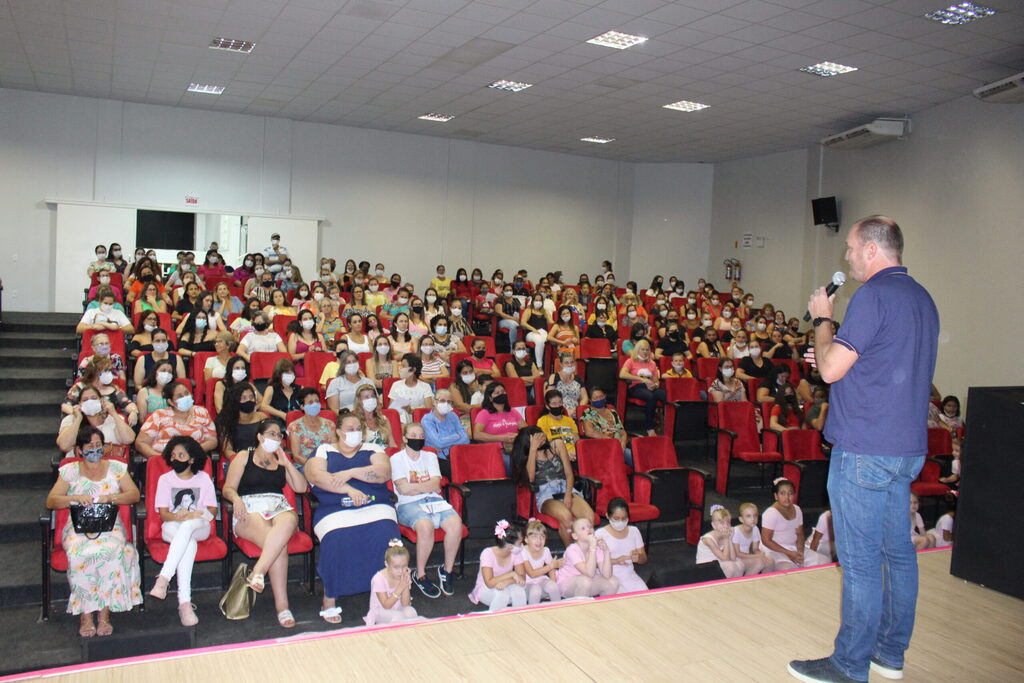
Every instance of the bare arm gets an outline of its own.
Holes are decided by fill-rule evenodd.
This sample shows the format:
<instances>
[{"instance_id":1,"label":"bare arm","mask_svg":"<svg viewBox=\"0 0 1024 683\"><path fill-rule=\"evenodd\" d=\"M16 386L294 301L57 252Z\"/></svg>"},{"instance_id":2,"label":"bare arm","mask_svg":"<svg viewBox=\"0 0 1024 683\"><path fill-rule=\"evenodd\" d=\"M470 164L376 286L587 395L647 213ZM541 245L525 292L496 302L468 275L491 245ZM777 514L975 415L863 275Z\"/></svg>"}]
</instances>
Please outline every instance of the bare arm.
<instances>
[{"instance_id":1,"label":"bare arm","mask_svg":"<svg viewBox=\"0 0 1024 683\"><path fill-rule=\"evenodd\" d=\"M828 383L833 383L843 378L860 356L856 352L843 345L834 343L831 325L823 324L815 328L815 347L805 355L806 359L818 368L823 380ZM808 309L814 317L823 317L832 318L835 294L830 297L826 293L825 288L821 287L813 293L808 304Z\"/></svg>"}]
</instances>

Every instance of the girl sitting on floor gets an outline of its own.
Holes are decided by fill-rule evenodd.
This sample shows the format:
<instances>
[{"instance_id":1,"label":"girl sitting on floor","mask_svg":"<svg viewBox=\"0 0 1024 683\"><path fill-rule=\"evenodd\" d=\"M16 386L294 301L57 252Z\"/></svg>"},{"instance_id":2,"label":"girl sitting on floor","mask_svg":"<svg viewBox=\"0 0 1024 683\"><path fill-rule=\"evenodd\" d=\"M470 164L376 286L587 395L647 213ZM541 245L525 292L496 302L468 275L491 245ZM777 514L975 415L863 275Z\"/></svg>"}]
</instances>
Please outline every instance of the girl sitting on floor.
<instances>
[{"instance_id":1,"label":"girl sitting on floor","mask_svg":"<svg viewBox=\"0 0 1024 683\"><path fill-rule=\"evenodd\" d=\"M757 525L759 513L757 506L749 501L739 505L739 523L733 530L732 541L737 557L744 563L744 575L770 572L774 570L774 562L762 551L760 530ZM760 566L759 571L752 571L756 566Z\"/></svg>"},{"instance_id":2,"label":"girl sitting on floor","mask_svg":"<svg viewBox=\"0 0 1024 683\"><path fill-rule=\"evenodd\" d=\"M468 598L475 604L485 603L491 612L506 608L510 603L514 608L526 605L525 578L515 568L516 559L513 554L516 544L522 537L522 529L517 525L511 525L505 520L499 520L496 525L494 532L496 540L495 545L484 549L480 557L480 567L475 586Z\"/></svg>"},{"instance_id":3,"label":"girl sitting on floor","mask_svg":"<svg viewBox=\"0 0 1024 683\"><path fill-rule=\"evenodd\" d=\"M726 579L745 575L748 570L743 560L737 558L735 548L732 543L733 530L731 524L731 513L721 505L711 505L711 518L712 530L702 536L698 544L696 556L696 564L701 565L717 561ZM751 565L749 573L757 573Z\"/></svg>"},{"instance_id":4,"label":"girl sitting on floor","mask_svg":"<svg viewBox=\"0 0 1024 683\"><path fill-rule=\"evenodd\" d=\"M564 597L587 597L613 595L618 591L619 581L612 572L611 554L605 541L597 538L590 518L579 517L572 522L571 537L575 542L569 545L563 558L563 564L558 571L558 585Z\"/></svg>"},{"instance_id":5,"label":"girl sitting on floor","mask_svg":"<svg viewBox=\"0 0 1024 683\"><path fill-rule=\"evenodd\" d=\"M546 546L546 528L542 523L532 517L526 527L525 544L519 556L522 570L526 577L526 588L527 604L539 604L545 595L552 602L561 600L561 593L556 582L558 569L562 564L562 560L555 560Z\"/></svg>"},{"instance_id":6,"label":"girl sitting on floor","mask_svg":"<svg viewBox=\"0 0 1024 683\"><path fill-rule=\"evenodd\" d=\"M388 624L419 619L415 610L411 605L411 572L409 566L410 554L399 539L390 539L384 558L385 567L376 573L371 580L369 613L364 617L365 625Z\"/></svg>"}]
</instances>

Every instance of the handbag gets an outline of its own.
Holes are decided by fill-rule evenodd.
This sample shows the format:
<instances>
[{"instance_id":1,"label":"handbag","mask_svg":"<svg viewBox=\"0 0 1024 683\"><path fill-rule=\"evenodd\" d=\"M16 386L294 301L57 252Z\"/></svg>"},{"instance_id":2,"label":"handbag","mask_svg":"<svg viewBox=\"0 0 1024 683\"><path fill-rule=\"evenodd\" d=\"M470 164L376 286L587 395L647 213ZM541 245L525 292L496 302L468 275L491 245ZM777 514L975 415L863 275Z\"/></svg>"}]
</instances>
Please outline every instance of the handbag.
<instances>
[{"instance_id":1,"label":"handbag","mask_svg":"<svg viewBox=\"0 0 1024 683\"><path fill-rule=\"evenodd\" d=\"M111 503L95 503L87 505L72 505L68 508L75 533L83 534L88 538L93 539L98 538L101 533L112 531L118 515L118 505Z\"/></svg>"},{"instance_id":2,"label":"handbag","mask_svg":"<svg viewBox=\"0 0 1024 683\"><path fill-rule=\"evenodd\" d=\"M249 618L251 608L257 598L255 593L248 585L248 566L243 562L236 567L227 590L219 602L219 608L226 618L230 620L241 620Z\"/></svg>"}]
</instances>

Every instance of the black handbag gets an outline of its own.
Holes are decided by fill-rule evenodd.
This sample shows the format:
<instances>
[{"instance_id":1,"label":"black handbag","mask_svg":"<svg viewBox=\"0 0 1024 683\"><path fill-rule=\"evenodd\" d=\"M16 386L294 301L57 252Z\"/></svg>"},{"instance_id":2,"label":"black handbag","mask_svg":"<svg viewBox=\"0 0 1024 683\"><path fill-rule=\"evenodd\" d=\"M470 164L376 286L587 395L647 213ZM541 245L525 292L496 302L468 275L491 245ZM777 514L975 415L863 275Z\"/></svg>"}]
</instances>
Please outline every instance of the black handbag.
<instances>
[{"instance_id":1,"label":"black handbag","mask_svg":"<svg viewBox=\"0 0 1024 683\"><path fill-rule=\"evenodd\" d=\"M101 533L112 531L116 522L118 514L118 505L111 503L96 503L88 505L71 505L69 509L72 523L76 533L83 534L92 539L98 538Z\"/></svg>"}]
</instances>

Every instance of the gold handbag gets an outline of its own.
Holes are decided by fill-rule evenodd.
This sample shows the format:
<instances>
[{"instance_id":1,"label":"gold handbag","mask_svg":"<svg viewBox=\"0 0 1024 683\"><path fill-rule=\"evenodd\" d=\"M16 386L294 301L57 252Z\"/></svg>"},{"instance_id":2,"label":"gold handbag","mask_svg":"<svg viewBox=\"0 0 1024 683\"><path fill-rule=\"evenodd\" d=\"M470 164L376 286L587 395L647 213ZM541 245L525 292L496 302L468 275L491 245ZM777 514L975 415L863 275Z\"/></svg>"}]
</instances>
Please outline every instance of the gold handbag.
<instances>
[{"instance_id":1,"label":"gold handbag","mask_svg":"<svg viewBox=\"0 0 1024 683\"><path fill-rule=\"evenodd\" d=\"M226 618L230 620L241 620L249 618L251 608L255 601L256 593L248 586L248 565L242 562L236 568L227 590L219 602L219 608Z\"/></svg>"}]
</instances>

